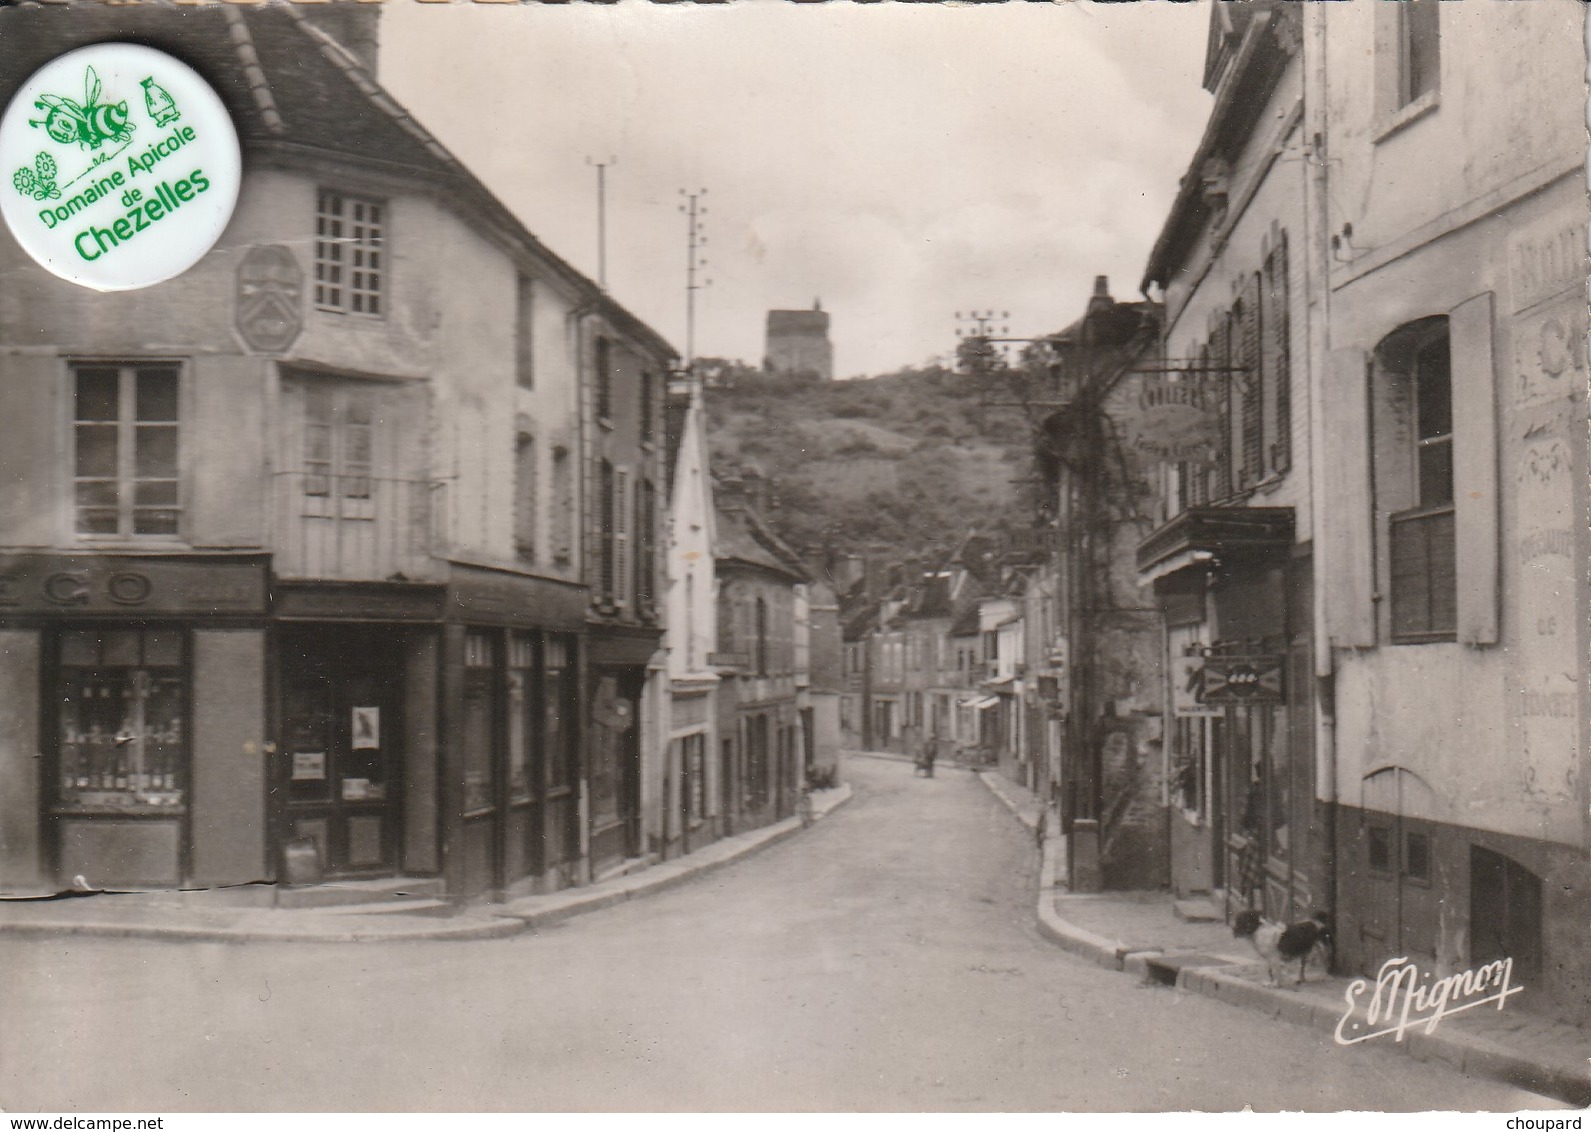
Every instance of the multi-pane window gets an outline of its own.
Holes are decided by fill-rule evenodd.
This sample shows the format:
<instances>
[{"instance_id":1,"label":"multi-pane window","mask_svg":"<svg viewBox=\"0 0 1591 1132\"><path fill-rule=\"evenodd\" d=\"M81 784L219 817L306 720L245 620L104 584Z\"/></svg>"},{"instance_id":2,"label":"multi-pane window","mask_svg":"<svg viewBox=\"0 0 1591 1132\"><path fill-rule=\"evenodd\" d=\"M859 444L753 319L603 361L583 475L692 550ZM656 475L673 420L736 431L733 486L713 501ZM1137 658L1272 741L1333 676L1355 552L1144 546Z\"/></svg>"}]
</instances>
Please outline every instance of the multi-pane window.
<instances>
[{"instance_id":1,"label":"multi-pane window","mask_svg":"<svg viewBox=\"0 0 1591 1132\"><path fill-rule=\"evenodd\" d=\"M383 312L385 204L323 188L318 192L315 249L315 303L322 310L380 316Z\"/></svg>"},{"instance_id":2,"label":"multi-pane window","mask_svg":"<svg viewBox=\"0 0 1591 1132\"><path fill-rule=\"evenodd\" d=\"M532 435L523 432L518 434L515 452L514 536L516 557L524 563L534 563L536 559L536 540L538 513L538 490L535 440Z\"/></svg>"},{"instance_id":3,"label":"multi-pane window","mask_svg":"<svg viewBox=\"0 0 1591 1132\"><path fill-rule=\"evenodd\" d=\"M372 495L372 479L374 414L368 397L356 391L324 383L315 383L305 387L304 480L304 495L312 497L335 497L347 500L370 500Z\"/></svg>"},{"instance_id":4,"label":"multi-pane window","mask_svg":"<svg viewBox=\"0 0 1591 1132\"><path fill-rule=\"evenodd\" d=\"M58 715L57 799L62 805L95 809L178 807L184 800L186 768L186 675L182 632L174 630L74 630L61 634L55 699Z\"/></svg>"},{"instance_id":5,"label":"multi-pane window","mask_svg":"<svg viewBox=\"0 0 1591 1132\"><path fill-rule=\"evenodd\" d=\"M1452 637L1457 619L1456 546L1454 499L1452 394L1449 343L1445 319L1413 345L1406 380L1399 385L1412 400L1409 464L1413 474L1411 506L1390 515L1390 565L1392 636L1395 641L1411 642Z\"/></svg>"},{"instance_id":6,"label":"multi-pane window","mask_svg":"<svg viewBox=\"0 0 1591 1132\"><path fill-rule=\"evenodd\" d=\"M1440 68L1440 0L1403 0L1395 6L1398 14L1399 107L1407 105L1439 88Z\"/></svg>"},{"instance_id":7,"label":"multi-pane window","mask_svg":"<svg viewBox=\"0 0 1591 1132\"><path fill-rule=\"evenodd\" d=\"M74 455L75 532L85 537L177 536L180 518L179 375L176 365L93 365L74 366Z\"/></svg>"}]
</instances>

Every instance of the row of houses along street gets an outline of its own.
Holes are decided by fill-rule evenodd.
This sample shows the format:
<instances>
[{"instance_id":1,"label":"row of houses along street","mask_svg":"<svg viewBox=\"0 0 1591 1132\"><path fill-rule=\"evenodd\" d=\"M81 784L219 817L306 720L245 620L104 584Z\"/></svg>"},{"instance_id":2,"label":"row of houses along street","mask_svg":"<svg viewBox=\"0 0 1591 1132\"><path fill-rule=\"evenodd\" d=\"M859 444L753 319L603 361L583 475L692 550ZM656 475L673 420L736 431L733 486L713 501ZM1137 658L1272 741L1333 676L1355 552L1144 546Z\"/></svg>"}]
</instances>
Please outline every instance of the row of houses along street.
<instances>
[{"instance_id":1,"label":"row of houses along street","mask_svg":"<svg viewBox=\"0 0 1591 1132\"><path fill-rule=\"evenodd\" d=\"M1591 1017L1591 967L1583 939L1591 914L1591 768L1587 762L1586 204L1580 11L1572 6L1413 3L1394 4L1219 3L1212 7L1204 80L1215 106L1142 274L1142 299L1118 300L1103 276L1070 326L1034 340L1013 365L984 337L962 350L968 375L1027 406L1040 501L1030 529L974 532L952 551L903 562L858 553L841 570L846 666L841 720L848 744L916 753L928 746L997 768L1047 799L1064 835L1071 890L1159 888L1291 922L1323 908L1334 917L1337 968L1371 975L1397 955L1447 973L1509 956L1530 1008L1581 1024Z\"/></svg>"},{"instance_id":2,"label":"row of houses along street","mask_svg":"<svg viewBox=\"0 0 1591 1132\"><path fill-rule=\"evenodd\" d=\"M402 878L402 887L462 899L551 891L636 869L794 814L806 783L834 784L838 753L838 617L831 596L732 484L713 492L699 391L666 341L540 241L377 83L377 5L12 6L0 10L0 97L67 49L130 37L186 61L220 93L242 139L247 176L223 239L192 271L142 292L94 294L44 272L8 237L0 239L0 381L7 390L0 449L0 896L92 889L229 886L259 881Z\"/></svg>"}]
</instances>

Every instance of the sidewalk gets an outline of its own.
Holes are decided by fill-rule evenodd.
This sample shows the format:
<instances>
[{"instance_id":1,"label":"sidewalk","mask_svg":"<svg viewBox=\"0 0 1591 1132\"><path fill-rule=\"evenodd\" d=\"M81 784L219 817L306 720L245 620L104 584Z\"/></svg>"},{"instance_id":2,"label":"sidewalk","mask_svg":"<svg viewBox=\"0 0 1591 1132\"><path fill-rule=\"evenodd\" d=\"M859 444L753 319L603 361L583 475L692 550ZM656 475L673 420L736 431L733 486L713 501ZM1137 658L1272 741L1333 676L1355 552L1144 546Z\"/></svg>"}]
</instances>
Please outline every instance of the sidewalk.
<instances>
[{"instance_id":1,"label":"sidewalk","mask_svg":"<svg viewBox=\"0 0 1591 1132\"><path fill-rule=\"evenodd\" d=\"M50 898L0 900L0 934L49 935L66 934L180 940L337 943L350 942L489 939L507 937L662 890L732 862L802 831L799 817L793 817L747 833L724 838L686 856L601 882L544 895L520 897L501 904L456 906L415 893L412 900L389 884L384 891L393 898L380 903L352 903L307 907L277 906L284 889L262 884L189 892L101 893ZM844 784L832 790L813 792L814 818L820 820L851 799L851 786ZM347 885L351 897L361 891L360 885Z\"/></svg>"},{"instance_id":2,"label":"sidewalk","mask_svg":"<svg viewBox=\"0 0 1591 1132\"><path fill-rule=\"evenodd\" d=\"M1343 1016L1351 978L1325 975L1313 965L1303 986L1278 988L1265 985L1267 971L1246 942L1234 938L1217 909L1197 901L1177 901L1167 892L1072 894L1065 888L1064 842L1053 827L1044 842L1037 916L1041 932L1061 947L1095 964L1334 1034ZM1520 1010L1481 1009L1443 1018L1432 1035L1412 1024L1400 1042L1391 1035L1374 1040L1389 1051L1398 1050L1421 1061L1442 1060L1469 1076L1495 1079L1579 1106L1591 1106L1591 1032ZM1025 826L1037 833L1044 807L1033 793L989 768L978 775Z\"/></svg>"}]
</instances>

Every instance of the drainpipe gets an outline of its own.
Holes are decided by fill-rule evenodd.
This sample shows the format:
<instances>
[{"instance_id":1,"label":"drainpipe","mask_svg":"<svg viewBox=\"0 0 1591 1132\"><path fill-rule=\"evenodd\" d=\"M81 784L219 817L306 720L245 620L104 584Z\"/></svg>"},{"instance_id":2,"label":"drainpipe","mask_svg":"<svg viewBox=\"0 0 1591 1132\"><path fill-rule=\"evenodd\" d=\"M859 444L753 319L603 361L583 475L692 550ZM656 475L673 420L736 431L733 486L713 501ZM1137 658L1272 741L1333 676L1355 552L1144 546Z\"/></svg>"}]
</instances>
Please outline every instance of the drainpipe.
<instances>
[{"instance_id":1,"label":"drainpipe","mask_svg":"<svg viewBox=\"0 0 1591 1132\"><path fill-rule=\"evenodd\" d=\"M1307 24L1303 50L1306 64L1305 129L1311 160L1303 164L1306 171L1304 216L1306 259L1304 281L1309 323L1310 487L1312 502L1312 522L1318 532L1326 494L1321 469L1325 452L1325 402L1323 382L1326 361L1330 356L1330 263L1327 253L1329 170L1326 155L1329 116L1326 11L1318 5L1304 5L1302 15ZM1311 557L1314 576L1312 623L1317 717L1317 793L1324 801L1324 902L1335 930L1338 922L1338 844L1339 798L1334 655L1325 611L1321 556L1317 553Z\"/></svg>"}]
</instances>

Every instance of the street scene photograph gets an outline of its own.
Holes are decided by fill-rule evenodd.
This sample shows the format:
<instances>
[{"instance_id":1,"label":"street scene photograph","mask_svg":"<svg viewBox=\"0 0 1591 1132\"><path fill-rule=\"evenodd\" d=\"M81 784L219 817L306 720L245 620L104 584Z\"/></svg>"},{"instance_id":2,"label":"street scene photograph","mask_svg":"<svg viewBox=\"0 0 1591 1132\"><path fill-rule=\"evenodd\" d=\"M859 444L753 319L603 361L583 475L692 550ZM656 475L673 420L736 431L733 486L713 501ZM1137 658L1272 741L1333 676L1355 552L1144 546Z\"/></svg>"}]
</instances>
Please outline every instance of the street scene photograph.
<instances>
[{"instance_id":1,"label":"street scene photograph","mask_svg":"<svg viewBox=\"0 0 1591 1132\"><path fill-rule=\"evenodd\" d=\"M1570 1128L1591 1101L1591 468L1588 360L1587 6L1580 0L883 0L555 3L466 0L0 0L0 1110L15 1130L38 1118L207 1114L782 1113L1521 1114L1513 1128Z\"/></svg>"}]
</instances>

